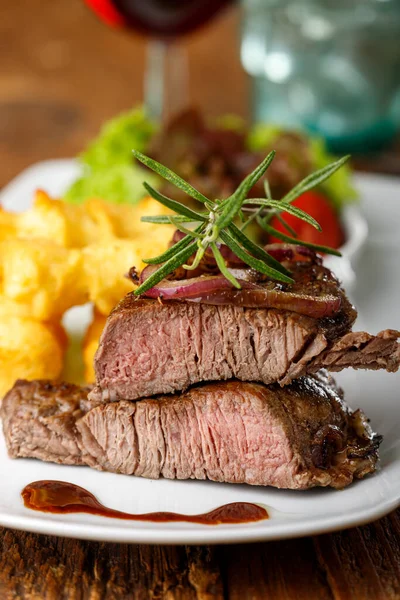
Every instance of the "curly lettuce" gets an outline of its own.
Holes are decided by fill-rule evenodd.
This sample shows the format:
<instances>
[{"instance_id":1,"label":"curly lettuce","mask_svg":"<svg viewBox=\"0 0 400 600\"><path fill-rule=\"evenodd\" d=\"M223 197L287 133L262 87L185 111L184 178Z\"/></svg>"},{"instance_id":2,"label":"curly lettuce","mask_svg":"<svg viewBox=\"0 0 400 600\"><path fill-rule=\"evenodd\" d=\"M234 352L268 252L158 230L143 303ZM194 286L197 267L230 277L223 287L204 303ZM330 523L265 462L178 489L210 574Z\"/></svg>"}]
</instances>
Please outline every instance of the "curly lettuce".
<instances>
[{"instance_id":1,"label":"curly lettuce","mask_svg":"<svg viewBox=\"0 0 400 600\"><path fill-rule=\"evenodd\" d=\"M83 175L71 185L64 196L65 200L72 203L80 203L91 197L98 197L116 203L137 203L145 194L142 184L144 177L143 169L136 164L132 155L132 148L142 151L146 149L157 128L154 122L149 119L142 108L137 108L121 114L107 122L102 128L99 134L78 158L83 166ZM153 185L157 184L156 178L146 172L145 177Z\"/></svg>"}]
</instances>

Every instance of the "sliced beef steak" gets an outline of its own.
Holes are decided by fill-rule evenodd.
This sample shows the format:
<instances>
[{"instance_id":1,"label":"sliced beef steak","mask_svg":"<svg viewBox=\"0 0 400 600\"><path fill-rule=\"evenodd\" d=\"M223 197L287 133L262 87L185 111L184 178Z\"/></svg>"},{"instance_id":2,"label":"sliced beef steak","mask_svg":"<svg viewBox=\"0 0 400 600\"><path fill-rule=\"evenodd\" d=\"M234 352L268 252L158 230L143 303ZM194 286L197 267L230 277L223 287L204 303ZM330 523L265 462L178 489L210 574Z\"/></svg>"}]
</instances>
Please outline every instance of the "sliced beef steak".
<instances>
[{"instance_id":1,"label":"sliced beef steak","mask_svg":"<svg viewBox=\"0 0 400 600\"><path fill-rule=\"evenodd\" d=\"M345 340L354 318L352 311L330 320L318 320L292 312L274 309L262 309L173 302L161 304L155 300L136 299L131 293L127 295L108 318L95 358L96 386L90 398L104 401L124 399L134 400L144 397L184 390L197 382L236 379L262 382L267 385L278 381L283 384L307 372L309 364L312 371L317 370L317 357L324 356L322 366L330 367L330 349ZM392 339L389 354L378 344L370 344L371 353L368 360L359 360L358 368L387 367L394 371L399 365L398 343ZM335 360L335 371L356 363L356 351L346 355L346 360ZM351 334L364 336L368 334Z\"/></svg>"},{"instance_id":2,"label":"sliced beef steak","mask_svg":"<svg viewBox=\"0 0 400 600\"><path fill-rule=\"evenodd\" d=\"M18 380L10 392L5 396L0 410L7 445L11 456L28 457L34 457L42 460L73 465L82 464L81 451L77 437L76 423L86 412L88 403L87 396L89 388L81 387L66 383L54 384L49 381L34 381Z\"/></svg>"},{"instance_id":3,"label":"sliced beef steak","mask_svg":"<svg viewBox=\"0 0 400 600\"><path fill-rule=\"evenodd\" d=\"M293 363L281 383L285 384L302 375L315 372L322 368L335 372L341 371L346 368L375 370L384 369L390 372L397 372L400 362L400 346L398 339L400 335L398 331L389 329L381 332L375 336L364 332L351 332L345 335L336 342L310 361L306 352L298 361Z\"/></svg>"},{"instance_id":4,"label":"sliced beef steak","mask_svg":"<svg viewBox=\"0 0 400 600\"><path fill-rule=\"evenodd\" d=\"M88 465L97 469L150 478L197 479L301 489L322 486L341 488L375 470L380 437L373 434L361 411L352 412L345 406L340 392L329 377L324 372L300 379L285 388L233 381L199 386L181 394L136 402L122 401L94 406L86 400L87 390L71 386L52 386L47 382L17 382L4 399L1 409L5 437L10 457L33 457L58 463Z\"/></svg>"}]
</instances>

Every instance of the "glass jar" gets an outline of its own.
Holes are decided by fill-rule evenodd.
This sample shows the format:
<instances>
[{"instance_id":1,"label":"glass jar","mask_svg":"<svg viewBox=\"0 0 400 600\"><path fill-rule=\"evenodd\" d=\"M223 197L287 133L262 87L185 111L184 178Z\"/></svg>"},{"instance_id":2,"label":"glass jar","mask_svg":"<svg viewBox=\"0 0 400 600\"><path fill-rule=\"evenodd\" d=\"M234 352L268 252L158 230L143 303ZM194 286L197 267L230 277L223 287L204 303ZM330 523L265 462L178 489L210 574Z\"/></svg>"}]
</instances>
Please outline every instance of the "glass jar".
<instances>
[{"instance_id":1,"label":"glass jar","mask_svg":"<svg viewBox=\"0 0 400 600\"><path fill-rule=\"evenodd\" d=\"M375 149L387 143L394 135L400 124L400 0L242 0L244 11L241 51L242 65L252 77L252 103L254 120L275 122L286 126L301 127L323 136L333 151L362 151Z\"/></svg>"}]
</instances>

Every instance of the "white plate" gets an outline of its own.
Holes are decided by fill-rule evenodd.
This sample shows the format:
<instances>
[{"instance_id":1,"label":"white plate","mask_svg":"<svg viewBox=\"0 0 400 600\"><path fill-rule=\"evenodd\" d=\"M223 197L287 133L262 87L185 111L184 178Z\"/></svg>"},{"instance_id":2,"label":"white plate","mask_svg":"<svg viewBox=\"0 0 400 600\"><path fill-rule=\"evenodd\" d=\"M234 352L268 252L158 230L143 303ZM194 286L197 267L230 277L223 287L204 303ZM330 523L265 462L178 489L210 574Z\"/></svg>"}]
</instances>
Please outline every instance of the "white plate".
<instances>
[{"instance_id":1,"label":"white plate","mask_svg":"<svg viewBox=\"0 0 400 600\"><path fill-rule=\"evenodd\" d=\"M400 405L399 400L400 378L398 374L355 372L349 371L337 377L345 389L348 402L354 407L361 406L370 417L375 430L384 435L381 456L381 469L377 474L340 491L322 489L300 492L191 481L184 482L163 480L156 481L98 472L85 467L64 467L31 460L11 460L7 457L3 439L0 435L0 478L3 483L0 498L0 525L43 533L98 540L144 543L226 543L285 538L320 533L364 523L382 516L400 505ZM362 208L367 218L370 230L366 246L357 268L357 285L353 293L360 312L357 326L373 332L388 327L400 329L400 279L399 275L400 243L398 235L400 224L400 181L394 178L358 175L356 181L362 196ZM229 502L240 501L260 503L268 507L271 517L268 521L245 525L203 526L184 523L159 524L122 521L87 515L55 515L33 512L24 508L20 496L21 489L28 483L40 479L55 479L73 482L90 490L106 505L127 512L171 511L183 513L200 513ZM33 167L21 175L0 193L0 199L8 209L20 210L28 207L34 187L46 188L53 195L60 194L71 179L75 178L77 166L72 160L44 162ZM69 326L76 330L82 330L88 309L76 309L69 316Z\"/></svg>"}]
</instances>

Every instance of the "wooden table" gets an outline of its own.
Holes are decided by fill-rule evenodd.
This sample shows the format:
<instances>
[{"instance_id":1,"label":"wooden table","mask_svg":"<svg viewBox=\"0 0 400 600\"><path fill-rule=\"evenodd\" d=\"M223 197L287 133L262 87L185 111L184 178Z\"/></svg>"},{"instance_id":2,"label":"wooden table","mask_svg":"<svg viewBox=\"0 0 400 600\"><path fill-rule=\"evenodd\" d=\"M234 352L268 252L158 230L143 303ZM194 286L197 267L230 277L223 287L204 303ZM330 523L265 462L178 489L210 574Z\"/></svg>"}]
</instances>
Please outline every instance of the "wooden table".
<instances>
[{"instance_id":1,"label":"wooden table","mask_svg":"<svg viewBox=\"0 0 400 600\"><path fill-rule=\"evenodd\" d=\"M373 524L334 534L296 540L260 544L207 547L162 547L91 543L0 529L0 598L59 599L181 598L280 599L323 599L381 600L400 598L400 510ZM91 15L80 0L14 0L0 5L0 38L3 44L0 59L0 187L35 160L75 155L95 133L103 121L117 112L128 108L141 100L145 41L106 28ZM204 32L194 35L187 43L191 73L191 100L212 115L233 111L247 117L248 83L238 60L237 34L238 14L234 11L219 19ZM390 152L372 163L377 170L400 172L399 152ZM371 158L358 163L370 168Z\"/></svg>"}]
</instances>

